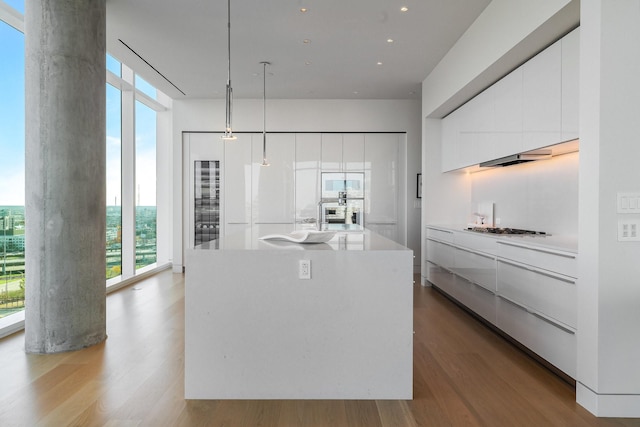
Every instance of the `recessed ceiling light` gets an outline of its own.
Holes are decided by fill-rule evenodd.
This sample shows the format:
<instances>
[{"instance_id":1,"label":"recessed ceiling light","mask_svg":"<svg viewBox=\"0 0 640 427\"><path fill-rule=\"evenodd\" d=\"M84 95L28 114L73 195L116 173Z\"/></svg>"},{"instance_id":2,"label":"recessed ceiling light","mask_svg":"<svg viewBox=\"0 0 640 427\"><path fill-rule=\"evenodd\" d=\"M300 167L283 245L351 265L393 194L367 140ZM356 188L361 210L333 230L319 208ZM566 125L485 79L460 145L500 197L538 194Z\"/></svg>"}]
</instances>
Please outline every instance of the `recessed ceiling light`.
<instances>
[{"instance_id":1,"label":"recessed ceiling light","mask_svg":"<svg viewBox=\"0 0 640 427\"><path fill-rule=\"evenodd\" d=\"M305 65L309 66L310 65L313 63L310 61L305 61Z\"/></svg>"},{"instance_id":2,"label":"recessed ceiling light","mask_svg":"<svg viewBox=\"0 0 640 427\"><path fill-rule=\"evenodd\" d=\"M300 12L304 13L308 11L308 9L306 8L302 8L301 7Z\"/></svg>"},{"instance_id":3,"label":"recessed ceiling light","mask_svg":"<svg viewBox=\"0 0 640 427\"><path fill-rule=\"evenodd\" d=\"M353 94L357 95L359 92L357 91L353 91Z\"/></svg>"},{"instance_id":4,"label":"recessed ceiling light","mask_svg":"<svg viewBox=\"0 0 640 427\"><path fill-rule=\"evenodd\" d=\"M309 44L310 42L310 40L308 39L304 39L303 42L305 44Z\"/></svg>"},{"instance_id":5,"label":"recessed ceiling light","mask_svg":"<svg viewBox=\"0 0 640 427\"><path fill-rule=\"evenodd\" d=\"M377 65L383 65L383 63L379 61L378 60Z\"/></svg>"},{"instance_id":6,"label":"recessed ceiling light","mask_svg":"<svg viewBox=\"0 0 640 427\"><path fill-rule=\"evenodd\" d=\"M387 43L392 43L395 41L393 39L389 38L388 40L387 38Z\"/></svg>"},{"instance_id":7,"label":"recessed ceiling light","mask_svg":"<svg viewBox=\"0 0 640 427\"><path fill-rule=\"evenodd\" d=\"M400 11L402 12L406 12L408 11L408 7L404 6L402 7L401 7Z\"/></svg>"}]
</instances>

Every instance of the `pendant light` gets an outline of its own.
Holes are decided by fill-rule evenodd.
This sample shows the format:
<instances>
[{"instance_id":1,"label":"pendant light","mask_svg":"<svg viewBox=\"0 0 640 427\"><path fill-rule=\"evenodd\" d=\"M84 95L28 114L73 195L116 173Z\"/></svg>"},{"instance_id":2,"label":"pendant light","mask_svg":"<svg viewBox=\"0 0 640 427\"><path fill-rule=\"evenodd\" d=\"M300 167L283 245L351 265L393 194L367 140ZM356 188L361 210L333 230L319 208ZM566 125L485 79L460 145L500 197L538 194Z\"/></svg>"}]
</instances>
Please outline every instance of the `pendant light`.
<instances>
[{"instance_id":1,"label":"pendant light","mask_svg":"<svg viewBox=\"0 0 640 427\"><path fill-rule=\"evenodd\" d=\"M261 166L270 166L267 160L266 153L266 66L271 65L270 62L264 61L260 63L263 64L263 161Z\"/></svg>"},{"instance_id":2,"label":"pendant light","mask_svg":"<svg viewBox=\"0 0 640 427\"><path fill-rule=\"evenodd\" d=\"M226 109L225 132L221 137L224 140L235 140L238 138L233 134L232 127L232 112L233 96L231 84L231 34L230 27L231 29L230 16L230 0L228 0L228 22L227 26L228 30L228 78L226 86Z\"/></svg>"}]
</instances>

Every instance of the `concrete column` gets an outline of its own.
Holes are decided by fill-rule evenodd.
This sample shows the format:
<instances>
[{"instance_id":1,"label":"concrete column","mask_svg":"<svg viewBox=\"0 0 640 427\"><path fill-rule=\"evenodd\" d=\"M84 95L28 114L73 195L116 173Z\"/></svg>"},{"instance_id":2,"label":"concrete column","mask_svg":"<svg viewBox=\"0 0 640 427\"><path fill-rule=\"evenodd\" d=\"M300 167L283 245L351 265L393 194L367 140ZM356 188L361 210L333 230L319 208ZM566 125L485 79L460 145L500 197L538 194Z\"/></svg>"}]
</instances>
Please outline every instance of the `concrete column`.
<instances>
[{"instance_id":1,"label":"concrete column","mask_svg":"<svg viewBox=\"0 0 640 427\"><path fill-rule=\"evenodd\" d=\"M106 339L105 236L106 188L105 181L105 113L106 0L25 0L26 68L26 279L25 348L30 353L52 353L80 349L101 342Z\"/></svg>"}]
</instances>

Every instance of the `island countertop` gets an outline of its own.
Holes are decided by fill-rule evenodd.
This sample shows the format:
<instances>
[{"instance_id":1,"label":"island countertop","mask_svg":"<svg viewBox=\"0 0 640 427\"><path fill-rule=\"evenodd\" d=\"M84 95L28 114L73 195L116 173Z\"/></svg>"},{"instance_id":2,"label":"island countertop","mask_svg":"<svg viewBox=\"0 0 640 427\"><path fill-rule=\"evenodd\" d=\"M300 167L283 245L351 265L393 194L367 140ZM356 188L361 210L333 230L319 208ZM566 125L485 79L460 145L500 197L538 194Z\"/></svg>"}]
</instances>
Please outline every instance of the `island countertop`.
<instances>
[{"instance_id":1,"label":"island countertop","mask_svg":"<svg viewBox=\"0 0 640 427\"><path fill-rule=\"evenodd\" d=\"M275 234L287 234L296 230L315 230L315 227L307 224L258 224L235 227L231 230L222 233L219 239L196 246L194 250L283 250L306 251L372 251L411 250L406 247L367 229L353 231L336 229L336 233L332 239L325 243L297 243L280 240L261 240L260 237Z\"/></svg>"},{"instance_id":2,"label":"island countertop","mask_svg":"<svg viewBox=\"0 0 640 427\"><path fill-rule=\"evenodd\" d=\"M264 225L230 227L218 240L186 251L185 292L185 399L334 399L403 400L412 398L413 312L413 251L374 232L366 230L338 232L328 243L297 243L258 240L267 234L288 234L296 229L294 224ZM302 261L307 265L307 273L302 273Z\"/></svg>"}]
</instances>

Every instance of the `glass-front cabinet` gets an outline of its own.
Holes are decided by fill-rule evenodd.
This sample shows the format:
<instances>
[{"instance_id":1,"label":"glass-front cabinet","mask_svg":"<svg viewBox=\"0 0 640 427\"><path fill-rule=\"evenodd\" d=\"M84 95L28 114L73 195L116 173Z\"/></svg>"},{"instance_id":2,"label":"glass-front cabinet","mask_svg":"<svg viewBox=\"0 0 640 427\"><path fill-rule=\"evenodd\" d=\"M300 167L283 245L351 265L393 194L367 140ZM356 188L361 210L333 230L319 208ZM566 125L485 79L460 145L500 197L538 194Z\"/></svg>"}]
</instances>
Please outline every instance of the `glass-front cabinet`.
<instances>
[{"instance_id":1,"label":"glass-front cabinet","mask_svg":"<svg viewBox=\"0 0 640 427\"><path fill-rule=\"evenodd\" d=\"M208 161L196 160L194 166L195 175L194 178L194 244L197 245L217 239L219 237L220 225L220 169L219 161Z\"/></svg>"}]
</instances>

